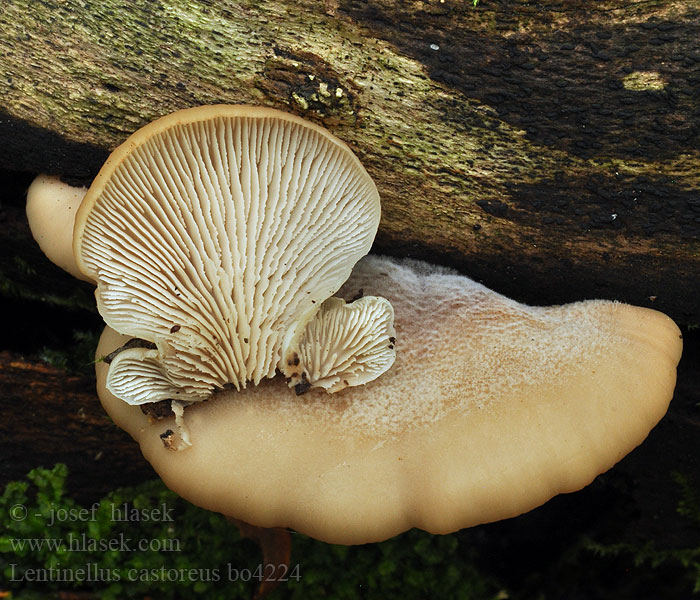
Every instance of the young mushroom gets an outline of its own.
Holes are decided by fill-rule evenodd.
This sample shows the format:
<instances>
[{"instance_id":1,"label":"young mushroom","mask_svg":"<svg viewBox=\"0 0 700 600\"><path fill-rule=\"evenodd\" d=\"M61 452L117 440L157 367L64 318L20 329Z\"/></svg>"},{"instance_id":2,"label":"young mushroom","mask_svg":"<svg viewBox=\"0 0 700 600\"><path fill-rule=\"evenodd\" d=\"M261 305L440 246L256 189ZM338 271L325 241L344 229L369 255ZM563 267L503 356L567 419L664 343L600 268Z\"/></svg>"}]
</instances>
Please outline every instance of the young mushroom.
<instances>
[{"instance_id":1,"label":"young mushroom","mask_svg":"<svg viewBox=\"0 0 700 600\"><path fill-rule=\"evenodd\" d=\"M282 364L282 371L289 379L289 385L294 386L299 394L312 386L321 387L332 393L353 385L360 385L373 380L390 368L395 359L394 342L395 338L393 306L384 298L367 296L347 304L343 299L334 297L325 301L314 319L310 320L296 345L289 349L287 357Z\"/></svg>"},{"instance_id":2,"label":"young mushroom","mask_svg":"<svg viewBox=\"0 0 700 600\"><path fill-rule=\"evenodd\" d=\"M75 216L87 189L68 185L55 176L39 175L32 183L27 192L26 214L33 236L44 253L52 262L75 277L81 279L91 281L77 266L73 253L73 233Z\"/></svg>"},{"instance_id":3,"label":"young mushroom","mask_svg":"<svg viewBox=\"0 0 700 600\"><path fill-rule=\"evenodd\" d=\"M352 266L370 247L379 215L377 192L353 155L330 134L295 117L260 109L225 108L226 118L211 107L173 114L138 132L112 155L86 196L75 223L76 257L82 271L98 282L98 304L109 325L100 341L96 368L100 400L114 421L137 439L143 453L169 487L193 503L263 527L290 527L327 542L351 544L379 541L415 526L437 534L517 515L560 493L580 489L643 441L668 408L681 349L680 331L668 317L655 311L608 301L589 301L554 307L529 307L506 298L454 272L422 263L368 256L359 262L344 285ZM332 148L334 159L310 171L325 182L305 189L300 182L301 165L314 163L318 146ZM136 404L171 399L172 410L146 415ZM266 148L296 150L285 166L274 166ZM186 452L172 452L178 430L193 443ZM276 118L293 127L293 136L274 135ZM293 394L287 384L303 391L310 385L339 393ZM219 143L202 151L201 141L223 138L225 151ZM342 169L340 179L329 180L331 162ZM349 305L339 298L352 299L360 288L366 296ZM243 179L253 181L247 193L237 184ZM172 128L181 136L173 140L162 133ZM325 219L322 204L337 212ZM176 165L190 176L173 174Z\"/></svg>"}]
</instances>

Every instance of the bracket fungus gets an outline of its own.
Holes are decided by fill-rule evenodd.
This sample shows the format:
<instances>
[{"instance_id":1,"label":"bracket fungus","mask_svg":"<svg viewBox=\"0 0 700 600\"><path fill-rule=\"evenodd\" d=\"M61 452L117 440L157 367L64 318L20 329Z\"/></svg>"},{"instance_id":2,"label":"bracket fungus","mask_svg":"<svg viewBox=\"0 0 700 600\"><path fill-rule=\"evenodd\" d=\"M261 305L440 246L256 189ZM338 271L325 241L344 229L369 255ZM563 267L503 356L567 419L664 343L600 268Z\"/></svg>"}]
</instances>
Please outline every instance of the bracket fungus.
<instances>
[{"instance_id":1,"label":"bracket fungus","mask_svg":"<svg viewBox=\"0 0 700 600\"><path fill-rule=\"evenodd\" d=\"M394 343L395 339L393 307L384 297L367 296L347 304L342 298L332 297L325 301L313 320L309 321L295 347L291 348L287 358L282 365L283 373L289 377L289 381L297 390L311 385L321 387L332 393L349 386L360 385L371 381L386 371L395 361Z\"/></svg>"},{"instance_id":2,"label":"bracket fungus","mask_svg":"<svg viewBox=\"0 0 700 600\"><path fill-rule=\"evenodd\" d=\"M55 176L39 175L32 183L27 192L27 203L26 208L27 218L34 238L45 255L55 264L79 279L91 281L77 266L73 253L73 233L75 216L87 189L68 185Z\"/></svg>"},{"instance_id":3,"label":"bracket fungus","mask_svg":"<svg viewBox=\"0 0 700 600\"><path fill-rule=\"evenodd\" d=\"M137 132L112 155L84 199L75 223L75 257L82 273L97 282L98 306L108 324L96 354L114 359L96 363L99 398L115 422L136 438L145 456L170 488L194 503L262 527L286 526L328 542L352 544L382 540L414 526L438 534L514 516L540 505L556 494L580 489L642 442L666 411L673 392L682 339L675 323L659 312L608 301L588 301L553 307L529 307L508 299L452 271L413 261L366 256L378 224L379 202L375 187L348 147L320 128L274 110L236 107L206 107L172 114ZM173 409L147 415L138 404L170 399ZM191 446L184 452L170 452L178 432ZM312 385L322 389L298 397L288 386L303 390ZM303 182L300 175L307 167L314 184ZM367 296L346 304L360 289ZM276 165L273 155L289 157Z\"/></svg>"},{"instance_id":4,"label":"bracket fungus","mask_svg":"<svg viewBox=\"0 0 700 600\"><path fill-rule=\"evenodd\" d=\"M75 220L74 251L80 271L97 282L97 305L106 322L119 332L151 342L156 348L129 348L120 353L111 364L106 386L130 405L166 400L182 403L202 401L227 386L241 389L271 377L290 362L314 353L307 335L300 355L292 351L323 304L345 281L355 263L370 250L380 219L379 195L370 177L347 146L321 128L292 115L265 108L220 105L195 108L168 115L139 130L111 154L85 196ZM392 364L394 352L386 349L383 361L359 362L364 377L356 376L356 362L336 366L339 377L351 385L372 380ZM354 321L365 319L365 330L374 328L372 312L348 309L337 313ZM301 363L298 370L310 376L314 370Z\"/></svg>"}]
</instances>

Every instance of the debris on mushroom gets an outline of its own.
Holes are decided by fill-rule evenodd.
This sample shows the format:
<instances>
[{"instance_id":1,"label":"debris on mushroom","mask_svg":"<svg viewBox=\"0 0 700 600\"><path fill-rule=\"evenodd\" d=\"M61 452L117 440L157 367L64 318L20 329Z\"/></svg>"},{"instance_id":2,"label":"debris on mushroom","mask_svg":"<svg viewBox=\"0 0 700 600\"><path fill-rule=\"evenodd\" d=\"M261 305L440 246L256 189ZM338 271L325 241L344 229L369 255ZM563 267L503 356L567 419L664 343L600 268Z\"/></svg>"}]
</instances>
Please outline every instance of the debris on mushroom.
<instances>
[{"instance_id":1,"label":"debris on mushroom","mask_svg":"<svg viewBox=\"0 0 700 600\"><path fill-rule=\"evenodd\" d=\"M177 448L174 440L175 435L172 429L168 429L159 435L160 438L163 444L164 448L169 450L173 450Z\"/></svg>"},{"instance_id":2,"label":"debris on mushroom","mask_svg":"<svg viewBox=\"0 0 700 600\"><path fill-rule=\"evenodd\" d=\"M145 456L170 488L195 504L265 527L289 527L327 542L349 544L380 541L414 526L438 534L518 515L546 502L552 495L581 489L642 442L666 411L673 392L681 345L680 332L671 319L656 311L609 301L588 301L554 307L531 307L512 301L456 273L423 263L368 256L358 263L338 295L351 298L361 286L368 295L386 297L393 307L398 348L394 366L370 384L346 388L332 403L315 393L295 398L280 377L240 391L221 391L206 402L188 406L188 427L195 444L184 453L167 452L158 436L165 426L175 429L172 417L152 426L140 410L115 398L105 389L106 365L97 364L99 398L113 419L138 441ZM98 352L121 345L124 339L108 329L103 335Z\"/></svg>"},{"instance_id":3,"label":"debris on mushroom","mask_svg":"<svg viewBox=\"0 0 700 600\"><path fill-rule=\"evenodd\" d=\"M370 177L348 147L324 129L295 116L264 108L220 105L178 111L140 129L112 153L85 196L75 221L74 250L79 270L97 283L97 307L107 323L119 332L155 344L155 348L127 348L113 358L107 381L108 390L128 403L137 405L171 399L186 403L202 401L229 384L239 389L272 377L291 343L295 345L326 299L333 295L347 278L354 264L369 251L380 220L379 195ZM358 357L345 356L339 364L301 365L331 392L341 388L331 371L350 370L341 377L349 385L364 383L388 369L390 352L379 353L357 339ZM387 302L380 302L385 316L363 326L363 336L387 331ZM342 310L341 314L352 320L356 310ZM307 344L299 348L305 357Z\"/></svg>"},{"instance_id":4,"label":"debris on mushroom","mask_svg":"<svg viewBox=\"0 0 700 600\"><path fill-rule=\"evenodd\" d=\"M325 301L316 315L308 322L300 339L286 354L279 368L287 376L290 388L308 383L309 387L321 387L331 394L350 386L361 385L373 380L389 369L394 362L396 353L394 348L395 334L393 323L394 315L392 305L384 298L366 296L347 305L343 299L334 297Z\"/></svg>"},{"instance_id":5,"label":"debris on mushroom","mask_svg":"<svg viewBox=\"0 0 700 600\"><path fill-rule=\"evenodd\" d=\"M191 446L192 444L189 432L184 420L184 408L190 403L185 403L175 400L171 400L171 408L175 418L175 422L180 438L180 444L174 449L181 450Z\"/></svg>"},{"instance_id":6,"label":"debris on mushroom","mask_svg":"<svg viewBox=\"0 0 700 600\"><path fill-rule=\"evenodd\" d=\"M154 423L160 420L174 415L171 405L171 401L166 400L148 403L140 405L142 412L149 417L149 422Z\"/></svg>"}]
</instances>

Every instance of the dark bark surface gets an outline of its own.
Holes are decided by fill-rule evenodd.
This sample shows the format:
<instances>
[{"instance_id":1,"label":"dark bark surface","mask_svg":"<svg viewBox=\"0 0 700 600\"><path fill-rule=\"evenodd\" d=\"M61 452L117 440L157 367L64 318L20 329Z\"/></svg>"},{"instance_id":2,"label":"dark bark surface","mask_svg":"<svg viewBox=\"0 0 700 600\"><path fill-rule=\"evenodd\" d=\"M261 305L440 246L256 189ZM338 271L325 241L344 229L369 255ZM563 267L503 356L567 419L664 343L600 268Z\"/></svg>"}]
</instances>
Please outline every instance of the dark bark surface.
<instances>
[{"instance_id":1,"label":"dark bark surface","mask_svg":"<svg viewBox=\"0 0 700 600\"><path fill-rule=\"evenodd\" d=\"M144 460L136 443L125 433L113 424L102 408L96 396L94 378L73 376L60 369L50 367L41 362L28 360L19 354L2 351L0 357L0 409L4 415L0 422L0 489L9 481L23 478L29 470L38 466L52 467L57 462L65 463L69 466L71 492L80 500L93 501L116 487L155 478L155 474Z\"/></svg>"}]
</instances>

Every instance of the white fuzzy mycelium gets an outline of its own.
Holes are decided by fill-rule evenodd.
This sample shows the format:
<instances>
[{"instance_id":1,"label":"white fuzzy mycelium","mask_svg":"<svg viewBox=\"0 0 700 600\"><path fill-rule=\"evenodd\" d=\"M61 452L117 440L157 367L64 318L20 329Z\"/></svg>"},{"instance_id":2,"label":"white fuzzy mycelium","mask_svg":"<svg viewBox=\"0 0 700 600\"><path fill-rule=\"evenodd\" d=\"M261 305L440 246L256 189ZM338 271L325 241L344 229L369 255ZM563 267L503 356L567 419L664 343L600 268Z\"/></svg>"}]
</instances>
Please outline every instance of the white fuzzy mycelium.
<instances>
[{"instance_id":1,"label":"white fuzzy mycelium","mask_svg":"<svg viewBox=\"0 0 700 600\"><path fill-rule=\"evenodd\" d=\"M421 263L368 256L358 263L338 295L352 300L359 292L387 298L395 310L396 360L391 368L369 384L345 388L329 400L326 393L312 392L296 397L279 377L239 391L224 391L186 409L192 447L186 453L168 452L159 436L164 428L178 426L173 418L151 425L137 407L129 406L103 391L100 399L115 420L138 440L145 455L170 488L194 503L264 527L286 526L332 543L362 543L380 540L415 526L438 534L519 514L560 493L580 489L640 443L665 412L672 395L681 343L677 326L661 312L598 299L553 307L532 307L513 301L459 274ZM107 331L100 345L107 351L124 341ZM98 366L98 383L105 376Z\"/></svg>"}]
</instances>

